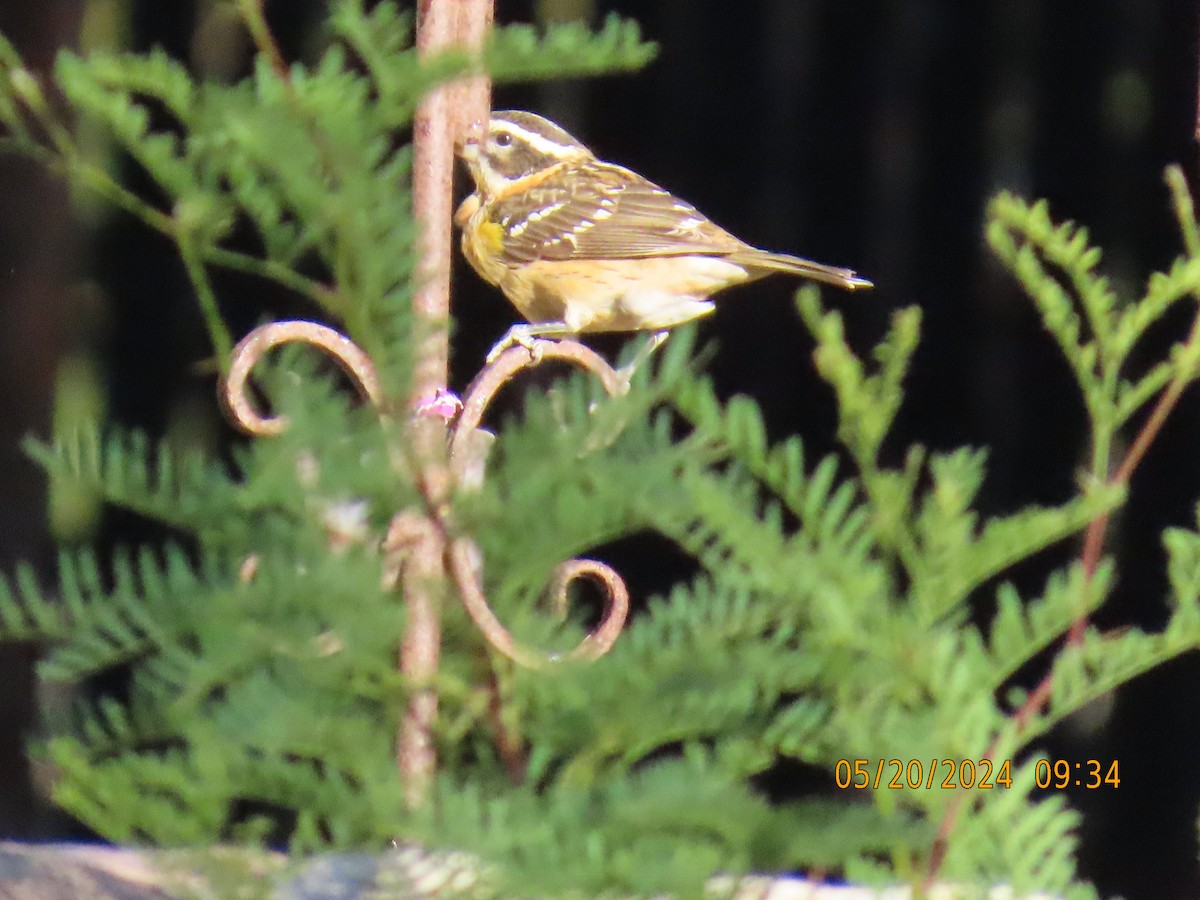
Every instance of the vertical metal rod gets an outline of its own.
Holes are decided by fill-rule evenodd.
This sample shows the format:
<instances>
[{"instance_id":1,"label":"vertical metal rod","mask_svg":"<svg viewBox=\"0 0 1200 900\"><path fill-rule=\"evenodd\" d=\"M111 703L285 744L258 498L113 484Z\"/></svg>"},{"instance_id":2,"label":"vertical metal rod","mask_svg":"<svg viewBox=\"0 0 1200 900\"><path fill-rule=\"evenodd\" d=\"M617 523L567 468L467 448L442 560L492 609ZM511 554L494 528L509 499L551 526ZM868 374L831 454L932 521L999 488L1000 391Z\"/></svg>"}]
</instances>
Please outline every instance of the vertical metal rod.
<instances>
[{"instance_id":1,"label":"vertical metal rod","mask_svg":"<svg viewBox=\"0 0 1200 900\"><path fill-rule=\"evenodd\" d=\"M414 302L416 360L409 400L412 409L445 389L448 381L452 192L455 141L462 137L468 116L486 117L488 81L482 76L436 89L421 102L414 121L413 205L418 224L420 260ZM398 730L397 761L410 808L423 804L438 763L432 735L439 700L433 685L439 663L440 637L439 593L446 582L445 541L431 522L421 538L414 543L402 584L408 615L406 633L400 652L399 667L414 692ZM420 0L417 13L417 49L424 57L451 46L480 46L492 21L492 0ZM415 417L411 433L425 496L430 503L440 505L446 498L448 475L445 422L432 417Z\"/></svg>"}]
</instances>

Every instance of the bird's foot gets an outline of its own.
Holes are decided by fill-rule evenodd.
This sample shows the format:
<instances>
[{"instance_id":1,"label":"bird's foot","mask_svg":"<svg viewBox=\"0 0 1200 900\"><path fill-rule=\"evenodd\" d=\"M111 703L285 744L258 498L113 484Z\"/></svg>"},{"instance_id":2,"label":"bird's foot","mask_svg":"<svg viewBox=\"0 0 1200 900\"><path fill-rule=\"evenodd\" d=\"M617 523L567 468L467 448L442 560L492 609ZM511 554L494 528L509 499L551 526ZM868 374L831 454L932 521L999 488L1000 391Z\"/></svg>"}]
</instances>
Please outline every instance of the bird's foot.
<instances>
[{"instance_id":1,"label":"bird's foot","mask_svg":"<svg viewBox=\"0 0 1200 900\"><path fill-rule=\"evenodd\" d=\"M538 341L543 339L536 330L536 326L528 325L517 325L510 328L500 340L489 351L486 358L488 364L493 363L504 351L513 346L521 346L529 352L533 365L541 361L542 351Z\"/></svg>"}]
</instances>

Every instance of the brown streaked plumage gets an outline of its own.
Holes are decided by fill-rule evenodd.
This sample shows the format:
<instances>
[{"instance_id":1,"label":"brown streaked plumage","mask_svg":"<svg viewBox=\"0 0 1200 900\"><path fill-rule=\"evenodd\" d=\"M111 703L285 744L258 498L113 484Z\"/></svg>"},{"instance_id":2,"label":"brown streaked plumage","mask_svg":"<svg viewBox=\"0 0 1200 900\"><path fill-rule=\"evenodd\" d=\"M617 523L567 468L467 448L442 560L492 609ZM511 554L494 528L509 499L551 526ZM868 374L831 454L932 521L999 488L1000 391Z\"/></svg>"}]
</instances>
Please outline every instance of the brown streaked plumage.
<instances>
[{"instance_id":1,"label":"brown streaked plumage","mask_svg":"<svg viewBox=\"0 0 1200 900\"><path fill-rule=\"evenodd\" d=\"M559 337L583 332L663 330L712 312L710 295L729 286L779 272L810 278L850 290L872 286L851 270L755 248L711 222L693 206L630 170L598 159L585 146L551 121L524 111L493 112L485 138L461 149L476 188L456 212L465 257L485 280L499 287L530 324L514 326L488 357L513 343L527 344L535 336Z\"/></svg>"}]
</instances>

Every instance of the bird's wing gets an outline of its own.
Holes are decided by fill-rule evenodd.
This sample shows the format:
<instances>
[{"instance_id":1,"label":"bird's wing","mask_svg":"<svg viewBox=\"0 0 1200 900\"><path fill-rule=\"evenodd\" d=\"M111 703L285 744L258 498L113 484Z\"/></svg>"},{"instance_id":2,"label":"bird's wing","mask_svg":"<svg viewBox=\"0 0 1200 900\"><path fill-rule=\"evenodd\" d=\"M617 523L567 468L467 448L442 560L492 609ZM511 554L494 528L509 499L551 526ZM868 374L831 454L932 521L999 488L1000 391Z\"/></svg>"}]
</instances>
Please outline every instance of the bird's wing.
<instances>
[{"instance_id":1,"label":"bird's wing","mask_svg":"<svg viewBox=\"0 0 1200 900\"><path fill-rule=\"evenodd\" d=\"M746 245L711 222L695 208L633 172L611 164L595 161L541 186L536 186L496 205L495 219L505 230L504 255L513 264L541 260L614 259L698 254L725 255L747 249Z\"/></svg>"}]
</instances>

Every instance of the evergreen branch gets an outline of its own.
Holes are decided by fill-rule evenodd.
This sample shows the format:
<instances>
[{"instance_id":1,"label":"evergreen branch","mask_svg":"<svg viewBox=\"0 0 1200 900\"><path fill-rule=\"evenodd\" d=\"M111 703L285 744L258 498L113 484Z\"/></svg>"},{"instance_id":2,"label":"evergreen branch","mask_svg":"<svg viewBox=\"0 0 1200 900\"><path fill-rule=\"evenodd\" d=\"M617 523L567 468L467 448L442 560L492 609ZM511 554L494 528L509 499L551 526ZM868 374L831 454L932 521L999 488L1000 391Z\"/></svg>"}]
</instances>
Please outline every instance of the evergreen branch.
<instances>
[{"instance_id":1,"label":"evergreen branch","mask_svg":"<svg viewBox=\"0 0 1200 900\"><path fill-rule=\"evenodd\" d=\"M35 143L28 131L16 97L10 87L10 77L5 77L5 65L2 52L0 54L0 124L6 127L15 137L7 139L30 144ZM0 34L0 41L4 40Z\"/></svg>"},{"instance_id":2,"label":"evergreen branch","mask_svg":"<svg viewBox=\"0 0 1200 900\"><path fill-rule=\"evenodd\" d=\"M839 437L851 452L865 476L877 471L877 458L882 442L893 422L903 398L901 385L919 337L920 311L915 307L895 312L888 334L871 352L880 367L875 374L867 375L862 361L853 353L845 339L843 322L839 312L821 310L819 290L813 286L805 286L797 295L797 304L805 323L817 341L814 359L818 372L835 389L839 402Z\"/></svg>"},{"instance_id":3,"label":"evergreen branch","mask_svg":"<svg viewBox=\"0 0 1200 900\"><path fill-rule=\"evenodd\" d=\"M1166 168L1164 176L1170 190L1177 219L1188 255L1193 258L1200 258L1200 227L1197 223L1193 199L1181 166L1171 165Z\"/></svg>"},{"instance_id":4,"label":"evergreen branch","mask_svg":"<svg viewBox=\"0 0 1200 900\"><path fill-rule=\"evenodd\" d=\"M982 479L982 455L960 451L954 454L933 456L930 467L933 485L916 518L916 529L920 541L923 565L914 572L910 595L918 609L933 620L952 614L972 590L1017 562L1089 526L1098 516L1106 515L1125 501L1124 485L1096 487L1058 508L1029 507L1011 516L994 518L977 531L974 514L968 508Z\"/></svg>"},{"instance_id":5,"label":"evergreen branch","mask_svg":"<svg viewBox=\"0 0 1200 900\"><path fill-rule=\"evenodd\" d=\"M179 251L189 279L200 305L203 317L216 358L219 371L223 375L228 373L233 349L233 340L221 315L213 289L193 238L185 225L178 230L177 237Z\"/></svg>"},{"instance_id":6,"label":"evergreen branch","mask_svg":"<svg viewBox=\"0 0 1200 900\"><path fill-rule=\"evenodd\" d=\"M401 126L411 120L418 98L437 86L463 76L486 72L499 84L545 79L549 75L564 77L596 75L641 68L657 53L656 45L642 41L637 23L610 14L599 31L593 32L582 23L555 24L541 32L529 26L513 25L495 28L481 54L476 56L461 47L440 48L422 59L407 48L410 31L409 19L397 13L394 5L384 3L365 14L359 4L345 4L334 18L333 26L365 63L379 89L392 126Z\"/></svg>"},{"instance_id":7,"label":"evergreen branch","mask_svg":"<svg viewBox=\"0 0 1200 900\"><path fill-rule=\"evenodd\" d=\"M1114 352L1112 320L1117 300L1106 279L1094 271L1101 258L1100 250L1089 245L1087 230L1070 222L1056 226L1052 223L1046 202L1039 202L1029 206L1011 194L1002 191L990 204L988 237L1003 259L1012 266L1040 307L1048 327L1059 339L1065 352L1071 344L1084 356L1076 358L1076 364L1089 370L1090 343L1080 343L1078 324L1071 325L1075 317L1065 315L1064 306L1070 304L1064 293L1052 291L1053 279L1033 257L1019 251L1014 256L1012 242L1001 237L1001 230L1013 230L1051 264L1065 273L1086 315L1099 354L1100 372L1106 379L1114 378L1124 360Z\"/></svg>"},{"instance_id":8,"label":"evergreen branch","mask_svg":"<svg viewBox=\"0 0 1200 900\"><path fill-rule=\"evenodd\" d=\"M890 429L903 398L902 382L919 338L920 311L914 307L894 313L888 335L872 352L879 367L876 373L868 375L861 359L851 350L845 338L843 320L838 312L822 310L819 291L813 286L806 286L797 293L797 305L802 318L818 344L812 355L819 375L834 388L839 413L838 438L850 452L859 469L863 488L875 508L875 536L899 557L910 572L921 566L917 539L911 528L911 504L922 453L917 447L909 455L904 472L890 474L879 469L878 456L884 439Z\"/></svg>"},{"instance_id":9,"label":"evergreen branch","mask_svg":"<svg viewBox=\"0 0 1200 900\"><path fill-rule=\"evenodd\" d=\"M50 145L58 150L70 145L70 136L68 131L51 109L43 91L35 76L21 65L13 51L14 63L7 73L12 105L23 108L43 130ZM19 112L15 112L18 118L20 125Z\"/></svg>"},{"instance_id":10,"label":"evergreen branch","mask_svg":"<svg viewBox=\"0 0 1200 900\"><path fill-rule=\"evenodd\" d=\"M1098 637L1087 629L1088 612L1081 609L1072 622L1065 645L1050 670L1024 700L1010 720L1011 739L1026 742L1083 704L1196 643L1199 632L1193 604L1183 603L1162 636L1149 636L1134 632L1110 638ZM1085 347L1074 357L1069 345L1074 343L1069 317L1054 321L1057 298L1054 285L1035 258L1014 246L1000 223L1005 217L1065 268L1074 265L1076 288L1090 313L1106 316L1113 308L1101 297L1103 284L1091 280L1085 271L1098 258L1068 225L1054 231L1043 208L1028 210L1010 197L1002 196L991 207L997 218L988 229L989 240L1005 260L1018 272L1030 294L1040 301L1047 324L1074 363L1086 398L1098 396L1089 390L1092 359ZM1187 265L1176 264L1170 276L1151 280L1145 299L1123 317L1115 335L1093 326L1098 335L1109 334L1109 354L1101 347L1103 394L1117 414L1112 415L1089 399L1093 428L1093 472L1098 477L1105 476L1112 431L1133 409L1115 402L1121 391L1117 371L1139 333L1186 290L1195 293ZM1150 415L1107 483L1123 489L1185 389L1200 368L1200 313L1185 343L1175 347L1170 364L1171 376ZM1079 563L1086 588L1101 579L1100 560L1108 522L1107 511L1090 521ZM1184 238L1190 250L1200 246L1191 200L1178 171L1167 174ZM956 802L943 818L929 870L931 877L938 869L959 808ZM1161 381L1165 375L1160 365L1122 398L1127 404L1130 395L1149 394L1146 385ZM988 751L991 756L1000 744L998 740ZM1081 295L1093 291L1092 301Z\"/></svg>"},{"instance_id":11,"label":"evergreen branch","mask_svg":"<svg viewBox=\"0 0 1200 900\"><path fill-rule=\"evenodd\" d=\"M675 408L691 422L701 443L714 448L722 448L776 496L800 522L801 532L813 546L839 545L853 558L863 556L872 537L869 511L856 501L857 486L848 480L837 484L837 459L831 456L821 461L811 473L806 473L803 446L799 437L793 436L772 448L768 445L765 427L758 407L746 398L734 397L723 409L709 380L697 377L684 382L671 398Z\"/></svg>"},{"instance_id":12,"label":"evergreen branch","mask_svg":"<svg viewBox=\"0 0 1200 900\"><path fill-rule=\"evenodd\" d=\"M104 439L96 429L84 429L58 439L51 446L30 438L23 443L23 451L52 475L73 478L115 505L188 531L199 530L223 519L236 504L232 496L233 486L220 466L206 463L198 457L190 456L179 462L165 442L152 447L142 432L114 432Z\"/></svg>"},{"instance_id":13,"label":"evergreen branch","mask_svg":"<svg viewBox=\"0 0 1200 900\"><path fill-rule=\"evenodd\" d=\"M386 2L374 4L368 12L360 0L334 5L329 22L331 32L346 42L360 59L376 85L384 102L391 103L393 98L411 91L412 82L408 76L419 70L416 65L407 65L402 71L401 63L409 64L413 60L412 47L412 15L399 10L395 3Z\"/></svg>"},{"instance_id":14,"label":"evergreen branch","mask_svg":"<svg viewBox=\"0 0 1200 900\"><path fill-rule=\"evenodd\" d=\"M1168 555L1168 577L1172 589L1171 596L1174 609L1173 621L1184 621L1200 612L1200 533L1177 528L1169 528L1163 532L1163 543Z\"/></svg>"},{"instance_id":15,"label":"evergreen branch","mask_svg":"<svg viewBox=\"0 0 1200 900\"><path fill-rule=\"evenodd\" d=\"M780 565L795 580L812 578L811 561L798 554L786 552L789 542L783 534L777 508L770 505L756 510L755 485L734 468L723 477L684 472L680 480L697 515L697 521L689 527L667 532L711 571L722 571L730 578L740 576L761 589L781 574Z\"/></svg>"},{"instance_id":16,"label":"evergreen branch","mask_svg":"<svg viewBox=\"0 0 1200 900\"><path fill-rule=\"evenodd\" d=\"M69 634L69 624L58 603L46 597L31 566L23 565L17 566L14 585L7 578L0 576L0 640L46 642L59 640Z\"/></svg>"},{"instance_id":17,"label":"evergreen branch","mask_svg":"<svg viewBox=\"0 0 1200 900\"><path fill-rule=\"evenodd\" d=\"M0 135L0 153L12 153L27 157L49 168L54 158L53 153L24 135L15 137Z\"/></svg>"},{"instance_id":18,"label":"evergreen branch","mask_svg":"<svg viewBox=\"0 0 1200 900\"><path fill-rule=\"evenodd\" d=\"M106 171L100 167L83 160L72 145L67 153L60 152L54 159L54 170L71 180L91 190L104 200L130 214L155 231L171 239L175 239L174 221L170 216L156 209L136 194L120 184Z\"/></svg>"},{"instance_id":19,"label":"evergreen branch","mask_svg":"<svg viewBox=\"0 0 1200 900\"><path fill-rule=\"evenodd\" d=\"M989 211L990 217L995 210L996 218L989 218L986 237L993 250L1017 277L1038 308L1045 328L1053 336L1071 367L1093 421L1102 421L1105 415L1102 391L1097 389L1098 375L1095 371L1097 353L1095 344L1081 339L1082 324L1067 294L1042 263L1037 252L1027 243L1019 245L1013 238L1011 229L1020 227L1031 218L1035 227L1021 232L1029 240L1050 230L1044 204L1029 208L1011 195L1000 194ZM1007 214L1007 221L999 216Z\"/></svg>"},{"instance_id":20,"label":"evergreen branch","mask_svg":"<svg viewBox=\"0 0 1200 900\"><path fill-rule=\"evenodd\" d=\"M293 267L279 260L263 259L217 246L216 240L228 227L228 213L219 202L197 190L192 165L180 156L180 143L172 136L147 134L146 110L131 103L126 92L149 89L157 83L152 95L164 101L184 122L196 119L196 102L177 68L154 54L144 63L135 57L100 57L97 64L66 55L59 61L58 72L73 99L105 120L132 155L168 193L180 199L177 211L184 215L189 233L203 235L202 239L184 238L178 222L119 184L109 173L82 158L68 133L51 118L42 121L54 136L58 159L54 167L180 245L181 256L192 260L188 275L196 283L194 264L201 260L273 280L324 306L336 315L346 312L336 293L295 271ZM211 333L215 334L212 306L201 297ZM218 350L228 341L213 337Z\"/></svg>"},{"instance_id":21,"label":"evergreen branch","mask_svg":"<svg viewBox=\"0 0 1200 900\"><path fill-rule=\"evenodd\" d=\"M215 246L206 246L198 249L202 260L229 270L259 277L279 284L310 300L339 318L346 315L346 300L339 291L317 279L306 277L284 262L270 259L263 259L252 255Z\"/></svg>"},{"instance_id":22,"label":"evergreen branch","mask_svg":"<svg viewBox=\"0 0 1200 900\"><path fill-rule=\"evenodd\" d=\"M1118 387L1116 398L1116 412L1114 426L1119 427L1124 425L1130 417L1141 409L1173 379L1179 367L1178 363L1173 361L1164 361L1155 365L1134 383L1122 380Z\"/></svg>"},{"instance_id":23,"label":"evergreen branch","mask_svg":"<svg viewBox=\"0 0 1200 900\"><path fill-rule=\"evenodd\" d=\"M71 631L71 641L64 646L57 647L42 664L42 674L50 680L73 683L145 656L152 644L143 627L154 630L152 613L143 601L130 574L129 561L118 558L114 566L115 580L110 591L102 588L102 577L94 555L85 552L74 555L61 553L59 559L59 588Z\"/></svg>"},{"instance_id":24,"label":"evergreen branch","mask_svg":"<svg viewBox=\"0 0 1200 900\"><path fill-rule=\"evenodd\" d=\"M0 34L0 69L11 71L23 68L23 62L19 54L12 43L2 34ZM0 81L0 95L2 95L7 91L3 81Z\"/></svg>"},{"instance_id":25,"label":"evergreen branch","mask_svg":"<svg viewBox=\"0 0 1200 900\"><path fill-rule=\"evenodd\" d=\"M1200 616L1176 613L1163 632L1151 635L1133 628L1106 635L1088 628L1079 639L1068 644L1055 658L1048 680L1052 686L1039 712L1026 718L1021 724L1020 739L1025 743L1047 732L1064 719L1089 703L1169 660L1200 645Z\"/></svg>"},{"instance_id":26,"label":"evergreen branch","mask_svg":"<svg viewBox=\"0 0 1200 900\"><path fill-rule=\"evenodd\" d=\"M8 46L13 58L6 63L15 66L8 74L13 90L12 99L20 102L46 134L47 144L34 140L22 129L25 139L9 145L13 149L26 154L59 173L78 181L162 233L170 235L170 218L155 210L131 192L117 184L108 173L84 160L78 150L72 137L47 104L40 87L30 74L19 67L19 60ZM67 65L67 72L79 71Z\"/></svg>"},{"instance_id":27,"label":"evergreen branch","mask_svg":"<svg viewBox=\"0 0 1200 900\"><path fill-rule=\"evenodd\" d=\"M1121 353L1128 353L1145 332L1179 301L1200 291L1200 258L1191 257L1176 259L1167 273L1156 272L1151 274L1143 297L1123 311L1116 328L1114 338Z\"/></svg>"},{"instance_id":28,"label":"evergreen branch","mask_svg":"<svg viewBox=\"0 0 1200 900\"><path fill-rule=\"evenodd\" d=\"M1122 486L1127 484L1180 398L1186 386L1200 374L1200 309L1184 344L1177 346L1171 362L1175 370L1173 378L1166 387L1111 478L1111 483ZM1087 533L1081 559L1086 569L1093 571L1098 564L1107 528L1108 515L1096 517ZM1077 637L1083 628L1082 621L1073 632L1073 637Z\"/></svg>"},{"instance_id":29,"label":"evergreen branch","mask_svg":"<svg viewBox=\"0 0 1200 900\"><path fill-rule=\"evenodd\" d=\"M277 43L267 24L263 9L262 0L236 0L236 6L251 35L254 43L258 50L268 61L277 78L283 83L289 80L289 70Z\"/></svg>"},{"instance_id":30,"label":"evergreen branch","mask_svg":"<svg viewBox=\"0 0 1200 900\"><path fill-rule=\"evenodd\" d=\"M51 740L47 751L60 776L54 792L55 802L84 822L103 823L114 841L132 843L148 834L161 835L163 842L179 846L212 843L227 812L226 790L214 790L208 781L216 775L229 776L219 755L200 763L176 748L158 755L126 754L110 759L93 755L85 742L75 738L62 737ZM141 812L137 820L121 812L136 807ZM180 815L180 808L189 810L186 816Z\"/></svg>"},{"instance_id":31,"label":"evergreen branch","mask_svg":"<svg viewBox=\"0 0 1200 900\"><path fill-rule=\"evenodd\" d=\"M193 124L199 92L185 66L170 58L162 48L154 47L145 55L134 54L94 53L87 56L86 65L89 76L97 85L131 96L151 97L158 101L180 126L187 127ZM68 70L70 79L79 77L81 71L74 65L79 61L73 58Z\"/></svg>"},{"instance_id":32,"label":"evergreen branch","mask_svg":"<svg viewBox=\"0 0 1200 900\"><path fill-rule=\"evenodd\" d=\"M1079 814L1070 809L1061 795L1034 801L1036 759L1031 759L1013 769L1011 789L980 792L976 803L960 824L955 844L949 848L942 871L946 880L975 884L994 884L1002 881L1015 896L1038 893L1059 897L1076 897L1074 856L1078 843ZM975 855L968 850L973 846L1004 848L995 854ZM1085 895L1094 898L1093 891Z\"/></svg>"},{"instance_id":33,"label":"evergreen branch","mask_svg":"<svg viewBox=\"0 0 1200 900\"><path fill-rule=\"evenodd\" d=\"M57 59L55 69L56 77L72 104L104 124L122 148L174 199L191 193L197 178L192 161L184 152L180 138L175 133L152 129L150 109L125 88L115 88L96 76L94 68L73 54L63 53ZM65 156L69 147L74 149L74 141L64 130L64 137L55 144ZM46 119L54 121L55 117L47 110ZM120 65L115 60L110 65Z\"/></svg>"},{"instance_id":34,"label":"evergreen branch","mask_svg":"<svg viewBox=\"0 0 1200 900\"><path fill-rule=\"evenodd\" d=\"M34 159L53 171L91 190L101 198L134 217L158 233L178 243L177 221L171 216L158 210L114 179L106 170L81 158L73 144L64 144L57 150L22 141L0 138L0 150L8 148ZM206 243L191 250L203 260L233 271L237 271L270 280L290 289L337 315L344 314L345 306L338 293L314 279L303 276L285 262L258 257Z\"/></svg>"},{"instance_id":35,"label":"evergreen branch","mask_svg":"<svg viewBox=\"0 0 1200 900\"><path fill-rule=\"evenodd\" d=\"M997 611L991 622L987 645L992 690L997 690L1013 676L1019 668L1061 636L1078 619L1091 613L1102 604L1107 595L1111 580L1111 567L1103 567L1094 573L1087 573L1078 564L1066 572L1052 575L1041 598L1025 603L1011 585L1002 585L997 592Z\"/></svg>"},{"instance_id":36,"label":"evergreen branch","mask_svg":"<svg viewBox=\"0 0 1200 900\"><path fill-rule=\"evenodd\" d=\"M554 77L577 77L640 69L656 55L657 45L642 41L637 24L610 14L599 31L593 32L582 23L555 24L541 32L529 26L511 25L495 28L481 53L475 54L459 46L440 48L422 57L409 47L410 21L398 12L393 4L383 2L366 14L359 3L341 5L332 22L335 31L363 61L380 93L381 103L390 127L402 127L412 121L419 98L436 87L463 76L487 73L496 83L517 83Z\"/></svg>"},{"instance_id":37,"label":"evergreen branch","mask_svg":"<svg viewBox=\"0 0 1200 900\"><path fill-rule=\"evenodd\" d=\"M496 28L484 50L483 63L496 82L505 83L543 79L550 76L558 78L606 74L621 70L634 71L649 63L657 53L657 45L642 41L638 24L610 13L599 31L593 34L582 21L550 25L541 36L534 27L517 25Z\"/></svg>"}]
</instances>

